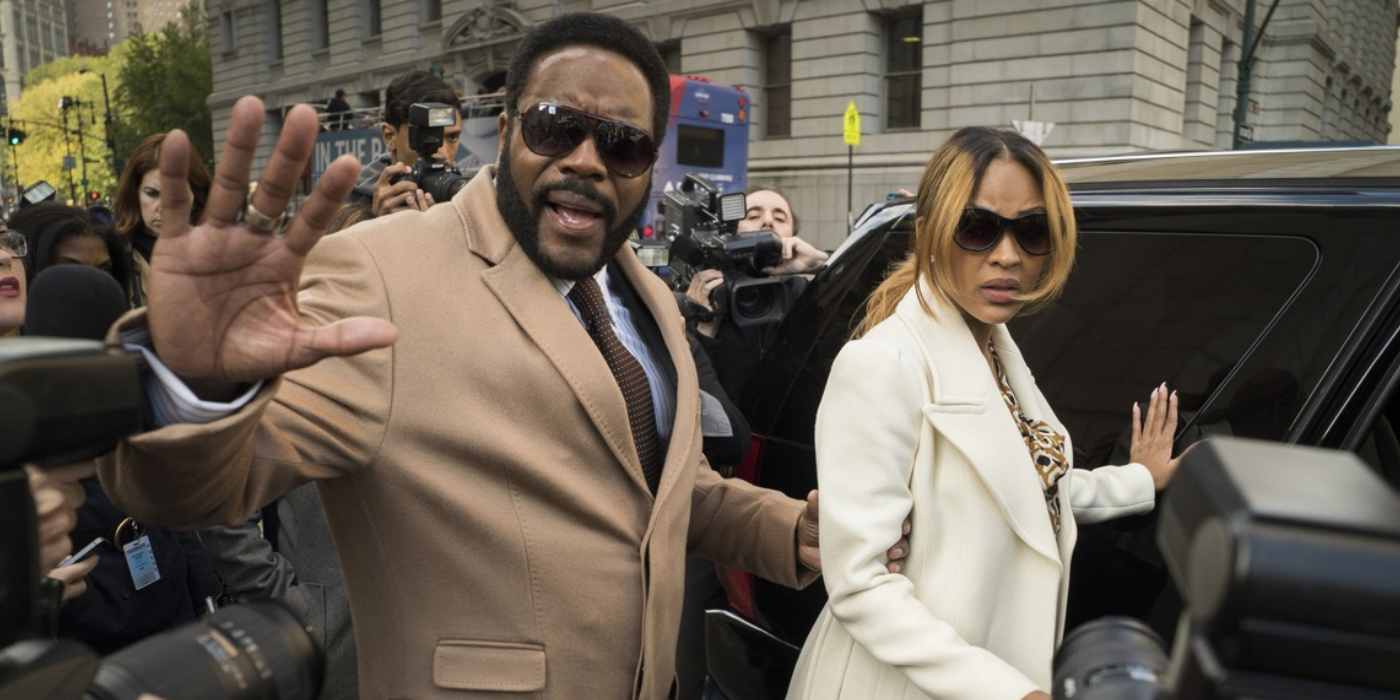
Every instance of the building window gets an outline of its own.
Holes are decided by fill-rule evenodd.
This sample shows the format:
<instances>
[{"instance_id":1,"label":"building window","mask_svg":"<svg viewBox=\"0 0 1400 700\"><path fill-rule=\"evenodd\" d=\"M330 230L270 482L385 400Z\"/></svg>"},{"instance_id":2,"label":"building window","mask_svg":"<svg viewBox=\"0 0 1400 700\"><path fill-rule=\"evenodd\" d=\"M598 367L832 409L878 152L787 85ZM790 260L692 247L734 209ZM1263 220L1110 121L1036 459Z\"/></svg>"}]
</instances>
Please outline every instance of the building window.
<instances>
[{"instance_id":1,"label":"building window","mask_svg":"<svg viewBox=\"0 0 1400 700\"><path fill-rule=\"evenodd\" d=\"M284 59L283 31L281 9L281 3L277 0L266 0L265 9L269 19L271 50L274 60L280 60Z\"/></svg>"},{"instance_id":2,"label":"building window","mask_svg":"<svg viewBox=\"0 0 1400 700\"><path fill-rule=\"evenodd\" d=\"M221 49L227 56L236 53L236 38L233 11L225 11L220 14L219 21Z\"/></svg>"},{"instance_id":3,"label":"building window","mask_svg":"<svg viewBox=\"0 0 1400 700\"><path fill-rule=\"evenodd\" d=\"M682 48L680 40L672 40L655 44L657 49L662 58L668 73L675 75L681 75Z\"/></svg>"},{"instance_id":4,"label":"building window","mask_svg":"<svg viewBox=\"0 0 1400 700\"><path fill-rule=\"evenodd\" d=\"M328 48L330 43L329 38L329 16L327 0L310 0L308 5L310 13L311 35L311 49L315 51Z\"/></svg>"},{"instance_id":5,"label":"building window","mask_svg":"<svg viewBox=\"0 0 1400 700\"><path fill-rule=\"evenodd\" d=\"M886 128L893 130L904 129L915 129L920 128L922 59L922 12L892 16L885 20L885 73L884 77L886 120Z\"/></svg>"},{"instance_id":6,"label":"building window","mask_svg":"<svg viewBox=\"0 0 1400 700\"><path fill-rule=\"evenodd\" d=\"M376 37L382 34L382 7L381 0L365 0L366 18L366 26L368 30L368 36L372 37Z\"/></svg>"},{"instance_id":7,"label":"building window","mask_svg":"<svg viewBox=\"0 0 1400 700\"><path fill-rule=\"evenodd\" d=\"M764 69L763 97L765 133L767 137L791 137L792 35L790 26L765 38L763 50Z\"/></svg>"},{"instance_id":8,"label":"building window","mask_svg":"<svg viewBox=\"0 0 1400 700\"><path fill-rule=\"evenodd\" d=\"M424 22L440 21L442 18L442 0L422 0L422 16Z\"/></svg>"}]
</instances>

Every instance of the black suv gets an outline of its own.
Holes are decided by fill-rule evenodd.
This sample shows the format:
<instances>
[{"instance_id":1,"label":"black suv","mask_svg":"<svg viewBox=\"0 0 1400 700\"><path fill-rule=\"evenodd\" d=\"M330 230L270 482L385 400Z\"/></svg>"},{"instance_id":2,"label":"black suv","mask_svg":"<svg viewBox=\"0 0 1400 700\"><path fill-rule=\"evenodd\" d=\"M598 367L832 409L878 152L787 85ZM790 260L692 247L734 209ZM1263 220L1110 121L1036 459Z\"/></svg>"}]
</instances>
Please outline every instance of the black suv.
<instances>
[{"instance_id":1,"label":"black suv","mask_svg":"<svg viewBox=\"0 0 1400 700\"><path fill-rule=\"evenodd\" d=\"M1234 435L1355 451L1392 485L1400 485L1400 444L1395 429L1400 413L1400 149L1379 148L1167 154L1060 162L1071 188L1081 239L1075 272L1063 297L1052 309L1011 322L1013 335L1076 447L1075 467L1091 467L1126 462L1130 407L1163 381L1179 391L1182 418L1177 448L1211 435ZM762 364L741 402L760 444L737 475L801 498L815 485L813 421L833 359L863 314L862 304L893 262L908 252L913 226L913 201L904 198L872 206L773 334ZM715 688L730 700L782 698L799 648L826 598L821 584L798 593L738 572L723 572L733 609L708 613L708 665ZM1107 613L1141 617L1169 640L1182 605L1155 550L1153 515L1082 528L1076 552L1067 629Z\"/></svg>"}]
</instances>

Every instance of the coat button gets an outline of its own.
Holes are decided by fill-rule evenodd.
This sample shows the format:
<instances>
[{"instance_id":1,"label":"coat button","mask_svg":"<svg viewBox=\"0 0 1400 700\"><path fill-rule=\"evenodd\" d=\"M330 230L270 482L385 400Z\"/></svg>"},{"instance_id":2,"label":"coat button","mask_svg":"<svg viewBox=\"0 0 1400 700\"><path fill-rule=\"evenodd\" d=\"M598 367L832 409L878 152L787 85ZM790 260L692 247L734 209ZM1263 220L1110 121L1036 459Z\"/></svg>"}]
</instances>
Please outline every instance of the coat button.
<instances>
[{"instance_id":1,"label":"coat button","mask_svg":"<svg viewBox=\"0 0 1400 700\"><path fill-rule=\"evenodd\" d=\"M121 598L125 600L131 598L132 592L129 588L123 587L120 590Z\"/></svg>"}]
</instances>

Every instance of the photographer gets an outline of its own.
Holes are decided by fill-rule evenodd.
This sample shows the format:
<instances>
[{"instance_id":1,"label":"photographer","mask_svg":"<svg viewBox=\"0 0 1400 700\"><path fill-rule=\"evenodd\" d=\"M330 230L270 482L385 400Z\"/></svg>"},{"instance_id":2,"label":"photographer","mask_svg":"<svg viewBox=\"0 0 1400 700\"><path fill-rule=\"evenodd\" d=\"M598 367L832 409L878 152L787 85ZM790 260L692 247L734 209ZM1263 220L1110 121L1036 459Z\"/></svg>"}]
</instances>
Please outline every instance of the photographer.
<instances>
[{"instance_id":1,"label":"photographer","mask_svg":"<svg viewBox=\"0 0 1400 700\"><path fill-rule=\"evenodd\" d=\"M724 283L724 272L714 269L703 269L695 274L686 293L684 310L690 326L708 355L725 390L736 401L740 399L748 380L758 363L759 353L767 326L761 325L741 327L726 316L703 317L712 315L711 294ZM736 227L739 233L768 230L778 235L783 245L781 263L761 270L771 276L792 275L813 272L824 264L830 256L798 237L799 221L786 197L775 186L755 185L746 190L746 216ZM803 278L793 278L786 282L798 287L793 296L806 286Z\"/></svg>"},{"instance_id":2,"label":"photographer","mask_svg":"<svg viewBox=\"0 0 1400 700\"><path fill-rule=\"evenodd\" d=\"M380 125L381 134L389 151L362 167L349 201L368 205L375 216L411 209L425 211L436 203L431 195L424 193L412 179L395 177L409 175L420 156L409 143L409 108L416 103L442 103L455 107L455 122L444 129L441 148L434 154L435 158L450 164L455 160L462 131L459 98L447 83L425 71L414 70L403 74L393 80L386 90L384 120Z\"/></svg>"}]
</instances>

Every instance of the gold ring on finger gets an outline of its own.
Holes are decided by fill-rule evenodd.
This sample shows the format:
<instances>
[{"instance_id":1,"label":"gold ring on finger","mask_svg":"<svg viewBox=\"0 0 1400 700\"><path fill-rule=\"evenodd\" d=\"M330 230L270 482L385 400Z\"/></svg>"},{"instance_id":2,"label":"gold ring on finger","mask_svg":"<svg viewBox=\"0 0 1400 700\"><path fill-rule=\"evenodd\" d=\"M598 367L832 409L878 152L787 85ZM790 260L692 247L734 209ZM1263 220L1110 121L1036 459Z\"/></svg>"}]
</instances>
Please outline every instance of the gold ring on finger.
<instances>
[{"instance_id":1,"label":"gold ring on finger","mask_svg":"<svg viewBox=\"0 0 1400 700\"><path fill-rule=\"evenodd\" d=\"M258 210L250 200L243 211L243 223L249 228L260 233L271 233L279 227L285 216L285 210L274 217L265 214Z\"/></svg>"}]
</instances>

